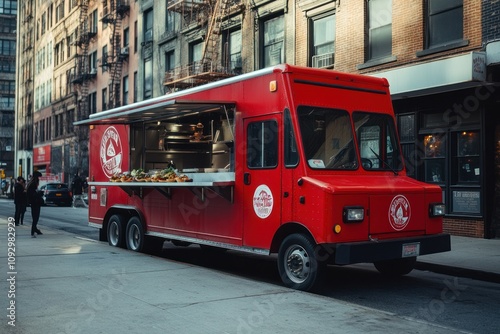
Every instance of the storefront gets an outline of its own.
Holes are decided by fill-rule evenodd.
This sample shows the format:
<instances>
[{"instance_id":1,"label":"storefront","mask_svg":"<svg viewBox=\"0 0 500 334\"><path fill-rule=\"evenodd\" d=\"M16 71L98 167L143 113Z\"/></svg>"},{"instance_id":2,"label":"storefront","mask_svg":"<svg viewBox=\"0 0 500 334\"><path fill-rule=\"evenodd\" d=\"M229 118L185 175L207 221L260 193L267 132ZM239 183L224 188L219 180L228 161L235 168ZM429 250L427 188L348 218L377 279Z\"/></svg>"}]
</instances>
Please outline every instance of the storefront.
<instances>
[{"instance_id":1,"label":"storefront","mask_svg":"<svg viewBox=\"0 0 500 334\"><path fill-rule=\"evenodd\" d=\"M398 123L399 132L409 174L419 180L440 185L443 191L443 199L447 209L444 227L446 231L454 235L488 238L498 237L497 231L498 217L494 193L500 194L495 184L500 184L500 169L494 158L500 159L499 143L500 137L500 128L496 111L499 110L500 88L487 79L485 53L473 52L455 57L384 72L376 75L386 77L389 81ZM495 198L500 203L499 195Z\"/></svg>"},{"instance_id":2,"label":"storefront","mask_svg":"<svg viewBox=\"0 0 500 334\"><path fill-rule=\"evenodd\" d=\"M45 145L43 146L35 147L33 150L33 169L39 171L43 174L50 174L51 147L51 145Z\"/></svg>"}]
</instances>

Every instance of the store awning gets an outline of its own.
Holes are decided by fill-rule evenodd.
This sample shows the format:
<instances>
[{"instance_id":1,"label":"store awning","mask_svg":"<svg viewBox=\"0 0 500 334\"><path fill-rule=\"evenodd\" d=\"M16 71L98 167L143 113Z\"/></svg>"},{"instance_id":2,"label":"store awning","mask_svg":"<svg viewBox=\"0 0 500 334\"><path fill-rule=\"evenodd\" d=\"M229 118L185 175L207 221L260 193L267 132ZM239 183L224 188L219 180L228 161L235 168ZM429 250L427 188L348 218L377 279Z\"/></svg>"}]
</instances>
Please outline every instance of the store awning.
<instances>
[{"instance_id":1,"label":"store awning","mask_svg":"<svg viewBox=\"0 0 500 334\"><path fill-rule=\"evenodd\" d=\"M466 54L462 54L458 56L433 61L375 73L370 75L387 79L390 85L391 97L397 99L434 94L443 92L494 84L486 82L486 54L483 52L471 52Z\"/></svg>"}]
</instances>

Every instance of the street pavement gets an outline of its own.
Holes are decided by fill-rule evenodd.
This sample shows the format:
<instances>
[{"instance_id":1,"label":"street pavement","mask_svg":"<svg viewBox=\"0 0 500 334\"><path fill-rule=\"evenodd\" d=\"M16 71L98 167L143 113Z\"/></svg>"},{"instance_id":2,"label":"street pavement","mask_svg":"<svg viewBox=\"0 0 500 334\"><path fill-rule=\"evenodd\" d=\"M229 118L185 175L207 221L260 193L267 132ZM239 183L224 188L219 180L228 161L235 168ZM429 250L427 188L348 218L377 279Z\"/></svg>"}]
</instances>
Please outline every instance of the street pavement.
<instances>
[{"instance_id":1,"label":"street pavement","mask_svg":"<svg viewBox=\"0 0 500 334\"><path fill-rule=\"evenodd\" d=\"M3 312L0 333L94 333L118 334L129 333L219 333L348 333L455 333L456 330L319 295L292 290L284 287L237 276L211 269L112 247L105 243L83 238L71 233L44 227L42 236L31 238L29 226L15 227L15 238L7 239L8 223L6 218L0 216L0 227L2 238L0 260L0 308ZM452 252L419 257L418 268L436 271L451 271L499 282L500 272L500 241L459 237L452 237ZM15 250L9 254L7 248L15 244Z\"/></svg>"}]
</instances>

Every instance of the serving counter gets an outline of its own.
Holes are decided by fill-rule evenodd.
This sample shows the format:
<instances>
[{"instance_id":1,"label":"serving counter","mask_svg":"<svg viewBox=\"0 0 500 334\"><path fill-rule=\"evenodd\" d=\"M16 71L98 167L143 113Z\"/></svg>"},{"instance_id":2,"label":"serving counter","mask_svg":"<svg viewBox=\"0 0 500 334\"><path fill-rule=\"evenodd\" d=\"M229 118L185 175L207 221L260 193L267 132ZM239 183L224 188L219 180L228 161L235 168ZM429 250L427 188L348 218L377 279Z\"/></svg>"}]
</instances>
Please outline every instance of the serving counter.
<instances>
[{"instance_id":1,"label":"serving counter","mask_svg":"<svg viewBox=\"0 0 500 334\"><path fill-rule=\"evenodd\" d=\"M143 199L143 190L146 188L153 188L168 198L172 198L172 189L177 188L186 188L190 190L203 201L205 200L205 194L206 190L212 191L233 203L235 176L235 172L220 172L216 173L182 173L190 178L193 181L183 182L139 182L135 181L125 182L88 182L91 192L91 196L96 194L96 186L105 187L118 187L125 191L130 196L136 195Z\"/></svg>"}]
</instances>

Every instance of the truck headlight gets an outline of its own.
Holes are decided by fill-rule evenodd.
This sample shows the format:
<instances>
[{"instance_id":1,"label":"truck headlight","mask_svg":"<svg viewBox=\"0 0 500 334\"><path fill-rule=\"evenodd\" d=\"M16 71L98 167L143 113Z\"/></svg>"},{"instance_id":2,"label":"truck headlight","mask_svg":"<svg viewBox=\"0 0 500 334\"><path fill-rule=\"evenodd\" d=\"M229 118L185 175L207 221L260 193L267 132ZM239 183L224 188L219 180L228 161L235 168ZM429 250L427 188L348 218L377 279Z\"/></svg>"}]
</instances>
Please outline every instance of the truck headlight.
<instances>
[{"instance_id":1,"label":"truck headlight","mask_svg":"<svg viewBox=\"0 0 500 334\"><path fill-rule=\"evenodd\" d=\"M351 206L347 207L344 207L343 212L343 219L344 223L349 223L362 222L364 219L364 208L360 206Z\"/></svg>"},{"instance_id":2,"label":"truck headlight","mask_svg":"<svg viewBox=\"0 0 500 334\"><path fill-rule=\"evenodd\" d=\"M441 217L445 215L445 204L441 203L431 203L429 206L429 216L432 217Z\"/></svg>"}]
</instances>

